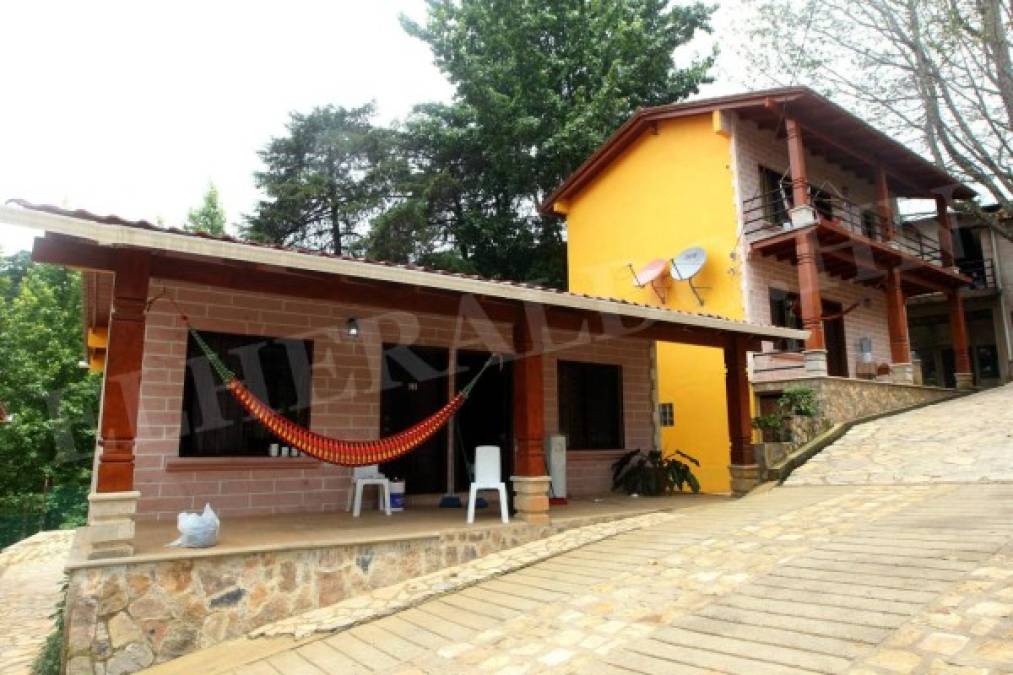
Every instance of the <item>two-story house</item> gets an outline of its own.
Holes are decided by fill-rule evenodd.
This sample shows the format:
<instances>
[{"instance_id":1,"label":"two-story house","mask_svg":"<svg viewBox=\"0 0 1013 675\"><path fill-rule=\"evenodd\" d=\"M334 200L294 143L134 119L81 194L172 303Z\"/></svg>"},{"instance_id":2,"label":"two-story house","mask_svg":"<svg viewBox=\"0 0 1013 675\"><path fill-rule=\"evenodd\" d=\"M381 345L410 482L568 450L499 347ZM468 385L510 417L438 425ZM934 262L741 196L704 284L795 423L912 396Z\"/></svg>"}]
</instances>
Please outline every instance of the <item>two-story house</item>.
<instances>
[{"instance_id":1,"label":"two-story house","mask_svg":"<svg viewBox=\"0 0 1013 675\"><path fill-rule=\"evenodd\" d=\"M1013 242L999 234L976 215L969 213L952 213L955 264L972 282L960 291L964 298L970 364L976 386L987 387L1000 385L1013 379L1013 260ZM954 386L954 352L949 329L948 304L946 297L939 292L910 298L908 302L908 319L912 347L924 383L942 386ZM937 238L938 223L936 217L909 218L909 225L931 238Z\"/></svg>"},{"instance_id":2,"label":"two-story house","mask_svg":"<svg viewBox=\"0 0 1013 675\"><path fill-rule=\"evenodd\" d=\"M569 288L575 291L771 324L809 329L809 340L769 342L750 358L749 372L755 391L771 394L799 379L825 390L848 383L847 397L837 399L837 418L856 417L921 401L928 388L916 387L906 314L906 298L931 292L944 296L952 332L954 378L959 386L970 386L971 378L961 288L972 281L955 266L947 204L975 197L971 189L924 158L806 87L792 87L642 109L635 113L542 204L542 211L563 214L567 219ZM686 451L702 460L701 477L706 490L746 489L755 477L746 469L727 466L724 363L719 349L657 343L659 414L664 449ZM898 199L930 199L937 203L938 238L899 224ZM690 280L680 280L681 270L662 269L681 253L691 249L700 269Z\"/></svg>"}]
</instances>

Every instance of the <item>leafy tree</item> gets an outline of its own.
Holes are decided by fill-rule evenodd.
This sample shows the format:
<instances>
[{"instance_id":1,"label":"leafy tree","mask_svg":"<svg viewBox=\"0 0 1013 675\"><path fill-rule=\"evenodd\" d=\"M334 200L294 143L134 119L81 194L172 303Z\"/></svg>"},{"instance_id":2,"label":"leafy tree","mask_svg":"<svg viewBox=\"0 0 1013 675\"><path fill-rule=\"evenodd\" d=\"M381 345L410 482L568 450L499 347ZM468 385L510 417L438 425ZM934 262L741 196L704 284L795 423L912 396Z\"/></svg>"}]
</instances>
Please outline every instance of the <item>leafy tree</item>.
<instances>
[{"instance_id":1,"label":"leafy tree","mask_svg":"<svg viewBox=\"0 0 1013 675\"><path fill-rule=\"evenodd\" d=\"M225 234L226 214L220 202L219 193L214 183L210 183L199 208L191 209L188 213L184 229L190 232L200 232L217 236Z\"/></svg>"},{"instance_id":2,"label":"leafy tree","mask_svg":"<svg viewBox=\"0 0 1013 675\"><path fill-rule=\"evenodd\" d=\"M383 137L371 124L375 106L369 104L356 108L332 106L318 107L308 114L292 113L287 135L273 138L259 154L267 169L254 175L256 184L268 197L261 201L243 229L244 235L259 240L299 245L328 250L340 254L346 251L345 240L357 238L366 220L381 204L382 196L376 192L370 177Z\"/></svg>"},{"instance_id":3,"label":"leafy tree","mask_svg":"<svg viewBox=\"0 0 1013 675\"><path fill-rule=\"evenodd\" d=\"M677 101L693 93L706 80L711 57L676 66L673 52L708 26L711 9L700 4L670 6L668 0L429 0L425 22L401 21L406 31L430 45L437 64L457 89L451 104L427 103L417 106L406 121L388 130L371 126L372 108L320 108L307 115L293 115L287 135L273 140L261 154L267 169L255 178L268 195L251 218L245 234L270 241L301 244L476 273L563 286L565 275L562 220L539 215L537 205L638 107ZM358 237L370 221L368 237Z\"/></svg>"},{"instance_id":4,"label":"leafy tree","mask_svg":"<svg viewBox=\"0 0 1013 675\"><path fill-rule=\"evenodd\" d=\"M13 511L39 514L39 520L31 530L60 525L64 518L48 519L43 514L57 502L59 511L83 513L85 495L89 484L98 395L99 379L78 366L82 353L82 336L79 274L60 267L33 264L24 268L18 255L4 260L0 272L10 283L10 294L0 300L0 396L12 418L0 427L0 502L0 509L9 515ZM0 529L0 540L10 538L9 523Z\"/></svg>"},{"instance_id":5,"label":"leafy tree","mask_svg":"<svg viewBox=\"0 0 1013 675\"><path fill-rule=\"evenodd\" d=\"M751 35L749 54L756 79L782 84L807 82L926 153L936 164L977 185L1002 208L992 224L1007 236L1013 236L1013 163L1013 61L1010 35L1013 7L1008 0L774 0L751 0L752 13L745 16Z\"/></svg>"},{"instance_id":6,"label":"leafy tree","mask_svg":"<svg viewBox=\"0 0 1013 675\"><path fill-rule=\"evenodd\" d=\"M561 219L537 215L537 205L638 107L676 101L696 92L713 60L709 57L677 68L673 52L708 26L711 9L699 4L672 7L665 0L517 0L429 0L425 23L401 19L406 31L430 45L437 65L457 88L452 106L419 106L401 131L401 159L410 178L391 192L408 196L383 215L373 233L373 247L387 254L398 240L414 231L430 257L460 258L460 266L491 276L505 276L562 286L565 262Z\"/></svg>"}]
</instances>

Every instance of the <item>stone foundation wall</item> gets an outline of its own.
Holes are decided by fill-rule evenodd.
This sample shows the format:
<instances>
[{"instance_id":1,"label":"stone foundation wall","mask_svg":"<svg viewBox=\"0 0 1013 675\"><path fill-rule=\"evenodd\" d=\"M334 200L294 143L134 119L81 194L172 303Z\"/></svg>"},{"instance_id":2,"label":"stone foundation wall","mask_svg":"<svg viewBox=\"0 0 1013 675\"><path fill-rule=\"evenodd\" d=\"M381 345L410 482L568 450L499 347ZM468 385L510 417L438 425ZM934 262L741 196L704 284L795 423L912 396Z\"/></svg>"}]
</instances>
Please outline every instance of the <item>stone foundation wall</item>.
<instances>
[{"instance_id":1,"label":"stone foundation wall","mask_svg":"<svg viewBox=\"0 0 1013 675\"><path fill-rule=\"evenodd\" d=\"M605 517L574 518L542 525L514 524L483 529L460 530L394 541L299 549L198 556L155 561L70 563L65 621L65 659L68 674L99 673L106 675L129 673L244 634L263 625L363 593L556 534L565 530L615 518Z\"/></svg>"},{"instance_id":2,"label":"stone foundation wall","mask_svg":"<svg viewBox=\"0 0 1013 675\"><path fill-rule=\"evenodd\" d=\"M788 386L804 386L812 388L821 402L824 414L832 423L841 423L865 417L947 399L956 395L955 390L942 388L833 377L818 377L803 379L753 383L755 395L782 391Z\"/></svg>"}]
</instances>

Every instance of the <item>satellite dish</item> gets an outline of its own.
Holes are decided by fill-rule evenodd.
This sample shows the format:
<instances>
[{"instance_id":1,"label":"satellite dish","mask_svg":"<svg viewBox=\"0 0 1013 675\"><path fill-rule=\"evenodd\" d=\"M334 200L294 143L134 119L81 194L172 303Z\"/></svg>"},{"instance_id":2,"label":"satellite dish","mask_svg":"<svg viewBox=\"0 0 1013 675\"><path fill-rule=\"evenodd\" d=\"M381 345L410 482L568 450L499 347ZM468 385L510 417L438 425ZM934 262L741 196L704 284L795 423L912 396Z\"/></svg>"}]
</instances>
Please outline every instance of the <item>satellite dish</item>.
<instances>
[{"instance_id":1,"label":"satellite dish","mask_svg":"<svg viewBox=\"0 0 1013 675\"><path fill-rule=\"evenodd\" d=\"M670 267L670 272L673 279L680 281L688 281L698 274L706 262L707 257L706 252L702 247L693 247L685 250L676 257L672 259Z\"/></svg>"},{"instance_id":2,"label":"satellite dish","mask_svg":"<svg viewBox=\"0 0 1013 675\"><path fill-rule=\"evenodd\" d=\"M637 271L629 263L627 266L633 277L633 285L638 288L643 288L649 284L661 302L665 303L665 290L664 286L666 279L664 275L668 262L662 258L658 258L649 262Z\"/></svg>"},{"instance_id":3,"label":"satellite dish","mask_svg":"<svg viewBox=\"0 0 1013 675\"><path fill-rule=\"evenodd\" d=\"M700 247L692 247L685 250L670 261L670 276L677 281L687 281L700 306L703 306L704 302L692 280L701 270L706 263L707 257L706 251Z\"/></svg>"},{"instance_id":4,"label":"satellite dish","mask_svg":"<svg viewBox=\"0 0 1013 675\"><path fill-rule=\"evenodd\" d=\"M642 287L654 281L664 273L667 264L664 259L659 258L653 260L645 265L638 271L634 273L634 285L638 287Z\"/></svg>"}]
</instances>

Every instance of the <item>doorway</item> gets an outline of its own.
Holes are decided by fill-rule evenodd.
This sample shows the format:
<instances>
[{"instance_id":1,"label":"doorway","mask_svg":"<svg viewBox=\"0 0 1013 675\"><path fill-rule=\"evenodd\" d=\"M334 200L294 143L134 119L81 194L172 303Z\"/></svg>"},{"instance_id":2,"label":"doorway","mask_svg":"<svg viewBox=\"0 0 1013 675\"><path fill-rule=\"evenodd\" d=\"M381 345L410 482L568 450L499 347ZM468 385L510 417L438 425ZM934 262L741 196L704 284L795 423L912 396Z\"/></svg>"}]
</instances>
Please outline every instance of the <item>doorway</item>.
<instances>
[{"instance_id":1,"label":"doorway","mask_svg":"<svg viewBox=\"0 0 1013 675\"><path fill-rule=\"evenodd\" d=\"M831 318L823 320L825 343L827 354L827 368L829 376L848 377L849 371L847 358L846 341L842 304L832 301L822 300L822 316Z\"/></svg>"},{"instance_id":2,"label":"doorway","mask_svg":"<svg viewBox=\"0 0 1013 675\"><path fill-rule=\"evenodd\" d=\"M502 368L495 365L489 367L472 391L466 403L455 417L453 426L454 430L455 491L468 490L470 481L465 460L470 464L474 463L475 448L480 445L495 445L501 448L501 477L506 483L513 472L513 436L512 363L504 362ZM462 350L457 352L456 391L460 391L480 369L490 356L488 352Z\"/></svg>"},{"instance_id":3,"label":"doorway","mask_svg":"<svg viewBox=\"0 0 1013 675\"><path fill-rule=\"evenodd\" d=\"M449 384L448 375L449 351L445 348L385 344L383 348L381 410L381 436L389 436L404 430L433 414L448 402ZM447 462L447 429L444 427L423 444L399 458L381 465L381 470L388 478L405 480L406 494L442 493L445 489Z\"/></svg>"}]
</instances>

